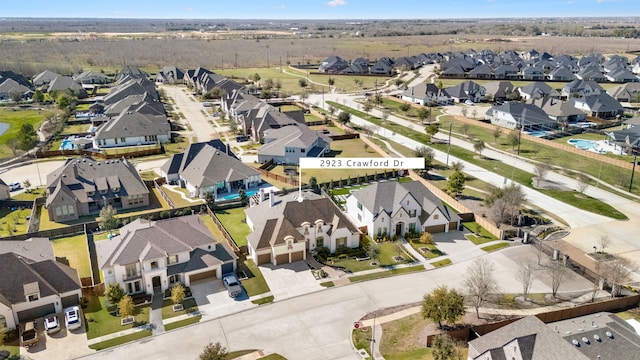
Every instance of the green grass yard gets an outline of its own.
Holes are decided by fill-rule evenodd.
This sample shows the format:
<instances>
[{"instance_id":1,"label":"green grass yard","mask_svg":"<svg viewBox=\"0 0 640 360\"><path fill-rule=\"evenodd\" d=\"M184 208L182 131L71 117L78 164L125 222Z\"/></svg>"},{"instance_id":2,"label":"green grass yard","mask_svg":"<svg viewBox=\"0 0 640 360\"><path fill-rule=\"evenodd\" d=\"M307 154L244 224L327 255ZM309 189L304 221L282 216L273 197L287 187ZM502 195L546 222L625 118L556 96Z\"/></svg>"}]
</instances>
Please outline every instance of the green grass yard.
<instances>
[{"instance_id":1,"label":"green grass yard","mask_svg":"<svg viewBox=\"0 0 640 360\"><path fill-rule=\"evenodd\" d=\"M92 349L97 350L101 350L123 344L141 339L146 337L150 337L152 334L152 330L143 330L127 335L108 340L95 344L88 346Z\"/></svg>"},{"instance_id":2,"label":"green grass yard","mask_svg":"<svg viewBox=\"0 0 640 360\"><path fill-rule=\"evenodd\" d=\"M105 297L88 296L89 303L87 307L84 311L85 317L88 320L86 324L87 330L87 338L91 339L109 334L115 333L120 331L133 328L137 324L147 324L149 320L150 305L135 306L135 323L128 325L121 325L121 317L113 315L107 310Z\"/></svg>"},{"instance_id":3,"label":"green grass yard","mask_svg":"<svg viewBox=\"0 0 640 360\"><path fill-rule=\"evenodd\" d=\"M246 223L246 216L244 212L244 207L238 207L240 208L235 208L215 211L215 214L239 247L248 244L246 237L251 233L250 229Z\"/></svg>"},{"instance_id":4,"label":"green grass yard","mask_svg":"<svg viewBox=\"0 0 640 360\"><path fill-rule=\"evenodd\" d=\"M34 130L38 129L39 127L46 119L47 112L39 110L17 110L13 108L0 108L0 122L10 125L6 132L0 135L0 158L8 157L13 155L11 148L7 144L7 140L17 138L23 124L29 124L33 126Z\"/></svg>"},{"instance_id":5,"label":"green grass yard","mask_svg":"<svg viewBox=\"0 0 640 360\"><path fill-rule=\"evenodd\" d=\"M348 278L351 282L364 281L376 279L390 276L408 273L424 271L425 269L423 265L417 265L415 266L405 267L401 268L397 268L385 271L367 274L365 275L352 276Z\"/></svg>"},{"instance_id":6,"label":"green grass yard","mask_svg":"<svg viewBox=\"0 0 640 360\"><path fill-rule=\"evenodd\" d=\"M248 278L246 279L241 279L241 283L247 293L249 297L269 292L270 290L267 284L258 267L254 264L252 260L248 259L247 260L238 262L238 271L244 271Z\"/></svg>"},{"instance_id":7,"label":"green grass yard","mask_svg":"<svg viewBox=\"0 0 640 360\"><path fill-rule=\"evenodd\" d=\"M0 236L8 236L18 234L23 234L27 232L28 224L27 216L31 216L31 209L29 208L12 210L7 208L2 208L0 211Z\"/></svg>"},{"instance_id":8,"label":"green grass yard","mask_svg":"<svg viewBox=\"0 0 640 360\"><path fill-rule=\"evenodd\" d=\"M51 243L53 247L55 256L59 258L63 258L67 260L69 264L69 266L77 270L80 277L91 277L91 270L89 258L89 254L86 241L86 237L83 233L77 235L52 239Z\"/></svg>"}]
</instances>

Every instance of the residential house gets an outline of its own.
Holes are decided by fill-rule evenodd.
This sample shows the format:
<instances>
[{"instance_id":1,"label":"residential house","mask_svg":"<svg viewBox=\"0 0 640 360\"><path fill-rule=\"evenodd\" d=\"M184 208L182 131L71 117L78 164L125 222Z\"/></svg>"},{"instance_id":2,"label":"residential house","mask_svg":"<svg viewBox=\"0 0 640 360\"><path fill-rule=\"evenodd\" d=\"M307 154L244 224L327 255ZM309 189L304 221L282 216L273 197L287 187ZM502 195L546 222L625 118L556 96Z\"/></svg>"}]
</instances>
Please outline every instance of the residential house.
<instances>
[{"instance_id":1,"label":"residential house","mask_svg":"<svg viewBox=\"0 0 640 360\"><path fill-rule=\"evenodd\" d=\"M84 88L70 77L66 76L58 76L49 83L46 87L46 93L58 92L71 91L75 94L80 98L86 97L86 92Z\"/></svg>"},{"instance_id":2,"label":"residential house","mask_svg":"<svg viewBox=\"0 0 640 360\"><path fill-rule=\"evenodd\" d=\"M640 126L636 125L634 126L629 126L620 130L612 131L605 133L611 140L628 154L640 154Z\"/></svg>"},{"instance_id":3,"label":"residential house","mask_svg":"<svg viewBox=\"0 0 640 360\"><path fill-rule=\"evenodd\" d=\"M555 81L571 81L575 79L575 75L574 74L571 70L564 66L560 66L553 70L549 75L549 79Z\"/></svg>"},{"instance_id":4,"label":"residential house","mask_svg":"<svg viewBox=\"0 0 640 360\"><path fill-rule=\"evenodd\" d=\"M108 241L97 242L98 265L103 272L105 284L118 283L129 294L144 293L151 294L164 291L179 283L190 287L195 281L221 279L224 274L235 273L237 257L226 243L218 242L211 234L198 215L190 215L155 221L138 219L122 227L119 234Z\"/></svg>"},{"instance_id":5,"label":"residential house","mask_svg":"<svg viewBox=\"0 0 640 360\"><path fill-rule=\"evenodd\" d=\"M0 334L6 330L15 329L22 323L40 318L48 314L62 312L65 307L79 305L82 294L80 280L76 270L56 260L51 243L48 238L32 238L24 241L3 241L0 250L0 273L6 281L0 281Z\"/></svg>"},{"instance_id":6,"label":"residential house","mask_svg":"<svg viewBox=\"0 0 640 360\"><path fill-rule=\"evenodd\" d=\"M32 97L33 92L30 87L25 86L19 83L11 78L0 78L0 101L7 101L12 100L12 94L19 94L21 99L28 99Z\"/></svg>"},{"instance_id":7,"label":"residential house","mask_svg":"<svg viewBox=\"0 0 640 360\"><path fill-rule=\"evenodd\" d=\"M420 104L420 105L427 106L430 104L447 105L452 103L452 100L445 91L439 89L437 85L430 83L422 83L415 86L411 87L404 91L401 95L402 100Z\"/></svg>"},{"instance_id":8,"label":"residential house","mask_svg":"<svg viewBox=\"0 0 640 360\"><path fill-rule=\"evenodd\" d=\"M102 115L109 117L116 117L123 113L123 111L128 110L132 107L140 106L145 104L154 109L156 114L159 115L165 113L164 107L155 94L147 92L144 92L140 94L132 94L127 96L116 102L111 103L107 105L101 104L103 106Z\"/></svg>"},{"instance_id":9,"label":"residential house","mask_svg":"<svg viewBox=\"0 0 640 360\"><path fill-rule=\"evenodd\" d=\"M31 89L33 85L29 82L29 80L22 75L21 74L17 74L12 71L0 71L0 83L4 82L7 79L11 79L18 83L18 84L22 85Z\"/></svg>"},{"instance_id":10,"label":"residential house","mask_svg":"<svg viewBox=\"0 0 640 360\"><path fill-rule=\"evenodd\" d=\"M525 80L533 80L537 81L545 79L545 75L543 70L537 67L526 67L522 69L522 78Z\"/></svg>"},{"instance_id":11,"label":"residential house","mask_svg":"<svg viewBox=\"0 0 640 360\"><path fill-rule=\"evenodd\" d=\"M393 72L393 64L394 64L392 59L386 57L382 57L376 62L371 66L369 70L371 74L378 75L391 75Z\"/></svg>"},{"instance_id":12,"label":"residential house","mask_svg":"<svg viewBox=\"0 0 640 360\"><path fill-rule=\"evenodd\" d=\"M149 74L142 70L138 67L130 65L125 65L121 70L116 76L116 82L120 82L122 80L126 78L138 78L147 79L149 78Z\"/></svg>"},{"instance_id":13,"label":"residential house","mask_svg":"<svg viewBox=\"0 0 640 360\"><path fill-rule=\"evenodd\" d=\"M562 96L567 98L572 97L580 97L594 95L598 94L605 91L597 82L591 81L585 81L577 79L570 82L563 87L561 92Z\"/></svg>"},{"instance_id":14,"label":"residential house","mask_svg":"<svg viewBox=\"0 0 640 360\"><path fill-rule=\"evenodd\" d=\"M505 102L504 104L493 107L487 111L486 117L492 124L511 129L519 129L523 131L536 129L549 130L557 128L557 123L548 116L542 109L535 105L531 104L515 102Z\"/></svg>"},{"instance_id":15,"label":"residential house","mask_svg":"<svg viewBox=\"0 0 640 360\"><path fill-rule=\"evenodd\" d=\"M105 205L110 205L117 210L124 210L134 208L149 206L149 191L134 166L125 159L108 160L99 162L87 157L79 159L68 159L64 165L47 175L47 190L46 209L51 220L55 222L61 222L75 220L82 216L98 213Z\"/></svg>"},{"instance_id":16,"label":"residential house","mask_svg":"<svg viewBox=\"0 0 640 360\"><path fill-rule=\"evenodd\" d=\"M611 119L623 114L624 109L621 104L607 93L606 92L602 92L596 95L593 95L576 98L574 103L576 108L586 112L590 116L603 119Z\"/></svg>"},{"instance_id":17,"label":"residential house","mask_svg":"<svg viewBox=\"0 0 640 360\"><path fill-rule=\"evenodd\" d=\"M640 102L640 83L632 82L634 83L627 83L616 86L608 89L606 92L619 102L623 103L635 103Z\"/></svg>"},{"instance_id":18,"label":"residential house","mask_svg":"<svg viewBox=\"0 0 640 360\"><path fill-rule=\"evenodd\" d=\"M636 350L640 345L640 339L632 326L616 315L605 312L601 312L544 324L537 316L528 316L483 335L469 342L468 360L520 359L541 360L567 360L608 359L631 360L638 358Z\"/></svg>"},{"instance_id":19,"label":"residential house","mask_svg":"<svg viewBox=\"0 0 640 360\"><path fill-rule=\"evenodd\" d=\"M169 121L164 112L164 111L145 102L137 105L132 105L125 109L118 115L99 127L95 130L94 143L94 148L108 148L160 144L167 143L171 137L171 130Z\"/></svg>"},{"instance_id":20,"label":"residential house","mask_svg":"<svg viewBox=\"0 0 640 360\"><path fill-rule=\"evenodd\" d=\"M5 200L10 198L10 190L8 185L1 179L0 180L0 200Z\"/></svg>"},{"instance_id":21,"label":"residential house","mask_svg":"<svg viewBox=\"0 0 640 360\"><path fill-rule=\"evenodd\" d=\"M520 96L526 100L534 98L547 97L560 98L560 93L547 84L543 82L534 82L518 89Z\"/></svg>"},{"instance_id":22,"label":"residential house","mask_svg":"<svg viewBox=\"0 0 640 360\"><path fill-rule=\"evenodd\" d=\"M560 100L556 98L545 96L546 97L531 98L528 102L540 108L553 120L559 123L571 123L585 121L586 119L586 115L583 111L576 109L574 103L576 99L570 99L567 101Z\"/></svg>"},{"instance_id":23,"label":"residential house","mask_svg":"<svg viewBox=\"0 0 640 360\"><path fill-rule=\"evenodd\" d=\"M125 98L132 95L140 95L146 93L152 96L159 102L159 97L155 87L155 83L146 78L130 78L126 77L121 81L117 82L116 86L112 87L107 95L103 98L102 102L107 106L120 101Z\"/></svg>"},{"instance_id":24,"label":"residential house","mask_svg":"<svg viewBox=\"0 0 640 360\"><path fill-rule=\"evenodd\" d=\"M418 181L406 182L389 181L376 183L352 192L346 199L346 211L360 227L366 227L367 234L373 238L386 236L390 238L396 236L402 237L409 233L416 233L427 232L432 233L445 232L458 229L461 219L453 210L442 204L442 201Z\"/></svg>"},{"instance_id":25,"label":"residential house","mask_svg":"<svg viewBox=\"0 0 640 360\"><path fill-rule=\"evenodd\" d=\"M485 100L486 96L486 89L482 86L472 81L466 81L459 84L449 88L444 89L447 95L452 98L454 102L458 103L463 102L467 100L473 101L475 103Z\"/></svg>"},{"instance_id":26,"label":"residential house","mask_svg":"<svg viewBox=\"0 0 640 360\"><path fill-rule=\"evenodd\" d=\"M185 73L184 80L187 86L194 87L195 87L197 80L201 78L204 74L209 74L213 73L213 72L205 68L199 67L195 69L190 69Z\"/></svg>"},{"instance_id":27,"label":"residential house","mask_svg":"<svg viewBox=\"0 0 640 360\"><path fill-rule=\"evenodd\" d=\"M307 251L315 251L321 247L327 247L332 254L342 248L359 248L361 233L348 216L340 210L332 200L308 191L280 196L270 193L268 201L263 201L245 210L247 224L252 232L247 236L249 256L258 265L267 264L280 265L305 260ZM261 193L262 200L265 194Z\"/></svg>"},{"instance_id":28,"label":"residential house","mask_svg":"<svg viewBox=\"0 0 640 360\"><path fill-rule=\"evenodd\" d=\"M440 73L439 77L444 78L464 78L466 74L466 72L462 66L458 64L451 66L448 67Z\"/></svg>"},{"instance_id":29,"label":"residential house","mask_svg":"<svg viewBox=\"0 0 640 360\"><path fill-rule=\"evenodd\" d=\"M34 86L39 87L41 87L47 85L52 81L61 75L52 71L49 70L45 70L32 78L32 82Z\"/></svg>"},{"instance_id":30,"label":"residential house","mask_svg":"<svg viewBox=\"0 0 640 360\"><path fill-rule=\"evenodd\" d=\"M418 68L422 66L422 63L418 57L414 56L402 56L404 57L399 57L393 60L393 67L402 71L413 70Z\"/></svg>"},{"instance_id":31,"label":"residential house","mask_svg":"<svg viewBox=\"0 0 640 360\"><path fill-rule=\"evenodd\" d=\"M598 64L592 63L587 66L582 68L576 75L577 78L581 80L588 81L599 82L603 82L607 81L606 77L605 77L600 68Z\"/></svg>"},{"instance_id":32,"label":"residential house","mask_svg":"<svg viewBox=\"0 0 640 360\"><path fill-rule=\"evenodd\" d=\"M639 78L629 70L625 68L620 68L611 71L605 74L607 81L624 83L629 82L636 82L640 81L640 78Z\"/></svg>"},{"instance_id":33,"label":"residential house","mask_svg":"<svg viewBox=\"0 0 640 360\"><path fill-rule=\"evenodd\" d=\"M469 78L478 79L491 79L493 76L492 70L490 66L486 64L483 64L473 69L469 72L467 77Z\"/></svg>"},{"instance_id":34,"label":"residential house","mask_svg":"<svg viewBox=\"0 0 640 360\"><path fill-rule=\"evenodd\" d=\"M175 66L165 66L156 74L155 81L157 83L163 83L172 84L181 83L184 81L185 71Z\"/></svg>"},{"instance_id":35,"label":"residential house","mask_svg":"<svg viewBox=\"0 0 640 360\"><path fill-rule=\"evenodd\" d=\"M339 73L350 66L349 62L336 55L327 58L321 63L319 68L319 72L326 73Z\"/></svg>"},{"instance_id":36,"label":"residential house","mask_svg":"<svg viewBox=\"0 0 640 360\"><path fill-rule=\"evenodd\" d=\"M107 84L111 81L109 77L101 73L89 70L73 76L73 80L82 85L102 85Z\"/></svg>"},{"instance_id":37,"label":"residential house","mask_svg":"<svg viewBox=\"0 0 640 360\"><path fill-rule=\"evenodd\" d=\"M609 59L602 64L603 70L607 73L613 72L622 69L627 69L629 62L628 58L623 56L617 55L612 55Z\"/></svg>"},{"instance_id":38,"label":"residential house","mask_svg":"<svg viewBox=\"0 0 640 360\"><path fill-rule=\"evenodd\" d=\"M497 102L502 102L511 99L515 97L519 97L519 93L515 87L511 82L507 81L497 81L493 82L489 82L484 84L486 97L492 99Z\"/></svg>"},{"instance_id":39,"label":"residential house","mask_svg":"<svg viewBox=\"0 0 640 360\"><path fill-rule=\"evenodd\" d=\"M212 193L216 200L226 195L232 195L239 189L247 190L256 187L262 183L261 175L259 171L243 163L234 156L223 151L214 145L207 143L193 144L183 153L173 155L161 168L161 174L170 182L176 181L189 192L189 196L195 198L205 198L207 193Z\"/></svg>"},{"instance_id":40,"label":"residential house","mask_svg":"<svg viewBox=\"0 0 640 360\"><path fill-rule=\"evenodd\" d=\"M326 135L310 129L309 127L303 124L291 125L276 129L267 129L264 133L263 139L264 143L258 150L258 162L263 163L271 160L277 164L298 164L301 157L321 157L330 150L330 145L331 139Z\"/></svg>"},{"instance_id":41,"label":"residential house","mask_svg":"<svg viewBox=\"0 0 640 360\"><path fill-rule=\"evenodd\" d=\"M494 79L501 79L514 80L519 78L520 69L516 66L511 64L505 64L498 67L494 70Z\"/></svg>"}]
</instances>

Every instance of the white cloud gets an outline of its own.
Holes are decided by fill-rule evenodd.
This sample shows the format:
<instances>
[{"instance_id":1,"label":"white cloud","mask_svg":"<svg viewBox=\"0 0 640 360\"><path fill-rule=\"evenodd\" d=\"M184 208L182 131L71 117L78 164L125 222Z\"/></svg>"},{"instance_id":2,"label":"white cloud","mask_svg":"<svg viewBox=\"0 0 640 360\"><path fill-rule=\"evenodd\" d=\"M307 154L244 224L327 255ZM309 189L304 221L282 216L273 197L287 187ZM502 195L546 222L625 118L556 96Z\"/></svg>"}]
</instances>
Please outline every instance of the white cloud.
<instances>
[{"instance_id":1,"label":"white cloud","mask_svg":"<svg viewBox=\"0 0 640 360\"><path fill-rule=\"evenodd\" d=\"M193 8L191 7L187 7L182 9L186 12L192 12L193 10Z\"/></svg>"},{"instance_id":2,"label":"white cloud","mask_svg":"<svg viewBox=\"0 0 640 360\"><path fill-rule=\"evenodd\" d=\"M277 9L281 10L286 8L286 5L284 4L282 4L278 6Z\"/></svg>"},{"instance_id":3,"label":"white cloud","mask_svg":"<svg viewBox=\"0 0 640 360\"><path fill-rule=\"evenodd\" d=\"M344 0L332 0L328 2L327 1L326 6L331 7L333 7L345 5L348 3Z\"/></svg>"}]
</instances>

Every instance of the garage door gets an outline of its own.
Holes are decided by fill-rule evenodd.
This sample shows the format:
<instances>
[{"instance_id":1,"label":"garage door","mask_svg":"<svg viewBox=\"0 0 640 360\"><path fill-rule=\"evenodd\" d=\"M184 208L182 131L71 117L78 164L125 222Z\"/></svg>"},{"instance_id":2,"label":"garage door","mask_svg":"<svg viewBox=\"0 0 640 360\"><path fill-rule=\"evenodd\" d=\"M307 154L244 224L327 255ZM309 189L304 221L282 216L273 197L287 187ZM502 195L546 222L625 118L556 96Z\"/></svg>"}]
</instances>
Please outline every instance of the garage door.
<instances>
[{"instance_id":1,"label":"garage door","mask_svg":"<svg viewBox=\"0 0 640 360\"><path fill-rule=\"evenodd\" d=\"M190 283L195 281L208 279L212 279L212 280L216 278L216 270L210 270L212 271L208 271L196 274L190 275L189 278Z\"/></svg>"},{"instance_id":2,"label":"garage door","mask_svg":"<svg viewBox=\"0 0 640 360\"><path fill-rule=\"evenodd\" d=\"M70 307L72 306L79 305L79 298L77 294L75 294L68 296L61 299L63 309L64 308Z\"/></svg>"},{"instance_id":3,"label":"garage door","mask_svg":"<svg viewBox=\"0 0 640 360\"><path fill-rule=\"evenodd\" d=\"M424 231L431 233L431 234L436 233L440 233L445 231L445 224L441 224L443 225L437 225L425 227Z\"/></svg>"},{"instance_id":4,"label":"garage door","mask_svg":"<svg viewBox=\"0 0 640 360\"><path fill-rule=\"evenodd\" d=\"M234 272L233 263L226 263L228 264L223 264L222 267L221 272L222 270L222 274L227 274L232 273Z\"/></svg>"},{"instance_id":5,"label":"garage door","mask_svg":"<svg viewBox=\"0 0 640 360\"><path fill-rule=\"evenodd\" d=\"M458 230L457 225L458 227L458 222L456 221L454 221L449 223L449 231Z\"/></svg>"},{"instance_id":6,"label":"garage door","mask_svg":"<svg viewBox=\"0 0 640 360\"><path fill-rule=\"evenodd\" d=\"M298 252L295 252L291 254L291 261L293 262L300 261L304 259L304 252L302 251Z\"/></svg>"},{"instance_id":7,"label":"garage door","mask_svg":"<svg viewBox=\"0 0 640 360\"><path fill-rule=\"evenodd\" d=\"M55 307L53 303L49 304L30 309L22 311L17 313L19 322L23 322L32 320L38 318L43 317L48 314L55 313Z\"/></svg>"},{"instance_id":8,"label":"garage door","mask_svg":"<svg viewBox=\"0 0 640 360\"><path fill-rule=\"evenodd\" d=\"M289 263L289 254L287 253L287 254L276 255L276 264L278 265L285 264Z\"/></svg>"},{"instance_id":9,"label":"garage door","mask_svg":"<svg viewBox=\"0 0 640 360\"><path fill-rule=\"evenodd\" d=\"M271 259L271 254L259 254L257 258L258 265L266 264L270 263Z\"/></svg>"}]
</instances>

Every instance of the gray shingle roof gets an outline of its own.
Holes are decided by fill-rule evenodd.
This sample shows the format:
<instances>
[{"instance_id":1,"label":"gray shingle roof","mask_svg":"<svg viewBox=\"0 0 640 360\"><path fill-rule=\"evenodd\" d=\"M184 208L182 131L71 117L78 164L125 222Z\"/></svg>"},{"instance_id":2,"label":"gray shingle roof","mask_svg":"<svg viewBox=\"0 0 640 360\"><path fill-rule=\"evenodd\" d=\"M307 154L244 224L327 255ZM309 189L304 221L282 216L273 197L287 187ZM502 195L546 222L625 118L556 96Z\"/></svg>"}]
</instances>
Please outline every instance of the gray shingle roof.
<instances>
[{"instance_id":1,"label":"gray shingle roof","mask_svg":"<svg viewBox=\"0 0 640 360\"><path fill-rule=\"evenodd\" d=\"M32 238L22 241L0 241L0 253L14 253L17 255L30 259L34 261L55 260L55 256L52 245L48 238L40 237Z\"/></svg>"},{"instance_id":2,"label":"gray shingle roof","mask_svg":"<svg viewBox=\"0 0 640 360\"><path fill-rule=\"evenodd\" d=\"M203 187L212 186L222 181L231 182L245 179L251 176L259 176L260 172L249 166L243 163L234 157L228 155L209 145L204 145L202 148L188 165L182 167L181 176L184 180L197 187Z\"/></svg>"},{"instance_id":3,"label":"gray shingle roof","mask_svg":"<svg viewBox=\"0 0 640 360\"><path fill-rule=\"evenodd\" d=\"M312 130L307 126L303 124L296 125L291 125L276 129L265 130L264 137L265 144L260 147L259 154L265 155L284 156L285 154L285 147L290 147L306 149L312 146L317 141L327 144L332 140L329 137Z\"/></svg>"}]
</instances>

